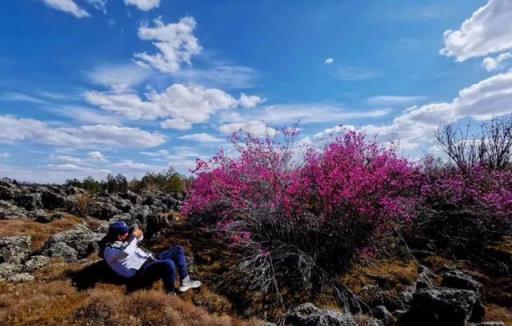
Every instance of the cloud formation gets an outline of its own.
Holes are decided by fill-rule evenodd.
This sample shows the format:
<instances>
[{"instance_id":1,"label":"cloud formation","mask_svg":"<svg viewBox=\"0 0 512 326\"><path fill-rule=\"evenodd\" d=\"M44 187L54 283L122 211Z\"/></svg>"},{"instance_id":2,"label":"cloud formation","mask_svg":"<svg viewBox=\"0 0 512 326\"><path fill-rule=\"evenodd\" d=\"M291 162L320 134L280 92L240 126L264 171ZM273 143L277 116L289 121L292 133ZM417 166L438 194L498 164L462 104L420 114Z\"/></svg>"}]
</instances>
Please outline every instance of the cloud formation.
<instances>
[{"instance_id":1,"label":"cloud formation","mask_svg":"<svg viewBox=\"0 0 512 326\"><path fill-rule=\"evenodd\" d=\"M439 52L443 55L450 57L455 57L457 62L461 62L470 58L479 57L512 49L512 29L508 27L512 21L512 1L508 0L490 0L487 4L481 7L473 13L471 17L464 21L464 22L458 30L447 30L444 34L444 48Z\"/></svg>"},{"instance_id":2,"label":"cloud formation","mask_svg":"<svg viewBox=\"0 0 512 326\"><path fill-rule=\"evenodd\" d=\"M0 115L0 142L7 142L9 143L26 140L49 145L76 148L92 148L106 145L115 147L134 148L144 148L157 146L165 142L166 138L160 134L147 132L137 128L123 127L107 125L87 125L76 128L72 127L52 127L44 122L33 119L24 119L6 115Z\"/></svg>"},{"instance_id":3,"label":"cloud formation","mask_svg":"<svg viewBox=\"0 0 512 326\"><path fill-rule=\"evenodd\" d=\"M180 137L179 138L179 139L197 142L210 143L217 143L224 142L224 139L216 137L212 135L205 133L196 133L194 134L185 135Z\"/></svg>"},{"instance_id":4,"label":"cloud formation","mask_svg":"<svg viewBox=\"0 0 512 326\"><path fill-rule=\"evenodd\" d=\"M125 5L131 5L136 6L139 10L146 11L159 7L160 3L160 0L124 0Z\"/></svg>"},{"instance_id":5,"label":"cloud formation","mask_svg":"<svg viewBox=\"0 0 512 326\"><path fill-rule=\"evenodd\" d=\"M162 127L183 130L189 129L193 124L206 122L217 111L239 107L252 108L264 100L256 96L248 96L242 93L239 100L219 89L202 87L195 85L186 86L181 84L173 84L161 93L154 91L145 94L146 99L142 99L135 93L122 93L89 91L85 93L86 101L103 109L135 120L140 119L148 120L165 119L162 123Z\"/></svg>"},{"instance_id":6,"label":"cloud formation","mask_svg":"<svg viewBox=\"0 0 512 326\"><path fill-rule=\"evenodd\" d=\"M402 148L409 150L418 148L421 144L426 144L432 139L432 134L440 125L457 121L464 118L471 118L482 121L491 119L497 116L512 114L512 72L496 75L472 85L460 91L458 95L451 102L431 103L425 105L409 107L404 113L394 118L391 124L383 125L368 124L361 127L362 131L369 135L376 135L380 141L387 141L391 139L398 139ZM337 131L331 128L330 132Z\"/></svg>"},{"instance_id":7,"label":"cloud formation","mask_svg":"<svg viewBox=\"0 0 512 326\"><path fill-rule=\"evenodd\" d=\"M48 7L68 13L78 18L80 18L89 17L90 15L87 11L80 7L72 0L42 0L44 4L46 4Z\"/></svg>"},{"instance_id":8,"label":"cloud formation","mask_svg":"<svg viewBox=\"0 0 512 326\"><path fill-rule=\"evenodd\" d=\"M177 23L164 24L161 19L154 19L154 26L141 25L138 30L138 35L141 40L153 41L153 45L160 51L154 54L149 54L145 52L133 54L138 64L147 67L151 67L165 73L174 73L180 70L180 67L182 63L191 64L191 57L200 53L202 48L193 33L197 25L194 17L184 17Z\"/></svg>"},{"instance_id":9,"label":"cloud formation","mask_svg":"<svg viewBox=\"0 0 512 326\"><path fill-rule=\"evenodd\" d=\"M506 52L501 54L494 58L490 57L488 57L484 58L483 63L483 64L487 71L491 71L496 70L505 66L505 62L511 59L512 59L512 52Z\"/></svg>"},{"instance_id":10,"label":"cloud formation","mask_svg":"<svg viewBox=\"0 0 512 326\"><path fill-rule=\"evenodd\" d=\"M254 136L263 136L267 135L274 136L277 132L276 130L266 125L263 121L257 120L252 120L250 121L225 124L224 124L219 127L219 131L226 135L230 135L238 131L243 131L248 133Z\"/></svg>"},{"instance_id":11,"label":"cloud formation","mask_svg":"<svg viewBox=\"0 0 512 326\"><path fill-rule=\"evenodd\" d=\"M374 96L367 99L367 103L371 105L378 106L395 106L408 105L416 103L421 101L425 99L425 96L407 96L385 95L379 96Z\"/></svg>"}]
</instances>

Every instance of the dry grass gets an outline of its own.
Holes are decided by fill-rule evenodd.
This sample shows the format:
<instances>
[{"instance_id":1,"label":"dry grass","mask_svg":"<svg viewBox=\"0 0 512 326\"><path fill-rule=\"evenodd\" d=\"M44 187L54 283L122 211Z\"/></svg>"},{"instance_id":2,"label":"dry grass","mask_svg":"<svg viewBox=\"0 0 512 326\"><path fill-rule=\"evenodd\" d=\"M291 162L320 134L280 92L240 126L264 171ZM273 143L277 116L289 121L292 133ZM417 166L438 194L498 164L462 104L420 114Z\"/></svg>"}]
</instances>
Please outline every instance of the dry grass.
<instances>
[{"instance_id":1,"label":"dry grass","mask_svg":"<svg viewBox=\"0 0 512 326\"><path fill-rule=\"evenodd\" d=\"M177 325L188 326L211 325L254 326L263 324L257 320L247 321L234 318L218 311L218 309L228 311L232 308L226 300L210 292L206 289L195 295L188 295L183 297L169 296L159 289L143 290L126 294L124 287L110 284L99 284L95 288L84 291L78 291L71 283L68 273L80 269L84 265L74 264L55 263L39 273L36 282L14 285L0 284L0 325L164 325ZM208 310L194 305L193 300L202 305L206 304Z\"/></svg>"},{"instance_id":2,"label":"dry grass","mask_svg":"<svg viewBox=\"0 0 512 326\"><path fill-rule=\"evenodd\" d=\"M347 286L356 294L361 292L362 288L370 284L377 284L384 288L392 288L412 284L416 279L418 272L418 266L413 260L407 263L398 261L378 261L369 266L354 265L349 273L345 274L342 279L343 284Z\"/></svg>"},{"instance_id":3,"label":"dry grass","mask_svg":"<svg viewBox=\"0 0 512 326\"><path fill-rule=\"evenodd\" d=\"M36 251L40 249L52 235L72 228L80 222L79 218L69 215L68 215L63 218L46 224L36 222L33 220L28 219L6 220L1 220L0 233L0 237L26 235L30 236L32 241L32 250Z\"/></svg>"},{"instance_id":4,"label":"dry grass","mask_svg":"<svg viewBox=\"0 0 512 326\"><path fill-rule=\"evenodd\" d=\"M505 325L508 326L512 325L512 307L508 309L507 308L491 304L490 305L486 305L486 311L485 318L483 318L487 321L500 321L504 322Z\"/></svg>"}]
</instances>

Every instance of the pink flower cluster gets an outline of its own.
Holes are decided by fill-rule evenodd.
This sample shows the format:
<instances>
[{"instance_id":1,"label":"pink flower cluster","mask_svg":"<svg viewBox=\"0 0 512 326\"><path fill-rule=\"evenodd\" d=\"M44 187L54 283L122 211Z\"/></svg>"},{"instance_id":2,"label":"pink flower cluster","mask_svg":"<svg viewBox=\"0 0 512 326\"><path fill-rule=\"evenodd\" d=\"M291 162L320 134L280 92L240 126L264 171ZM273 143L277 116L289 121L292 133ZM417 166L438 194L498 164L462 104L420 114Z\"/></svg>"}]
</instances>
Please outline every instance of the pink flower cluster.
<instances>
[{"instance_id":1,"label":"pink flower cluster","mask_svg":"<svg viewBox=\"0 0 512 326\"><path fill-rule=\"evenodd\" d=\"M309 149L301 161L297 163L297 156L292 152L294 133L284 130L276 137L268 137L261 139L239 134L234 136L234 143L239 152L237 157L227 157L223 151L208 161L198 161L195 172L197 176L182 210L185 215L200 214L207 214L219 205L223 205L221 213L224 220L219 228L227 229L236 224L237 216L243 216L245 211L264 208L272 212L275 219L293 219L308 216L310 224L341 223L347 219L359 219L371 225L373 230L381 230L394 227L398 223L406 223L412 219L417 197L415 193L418 170L405 159L398 157L393 150L382 148L373 143L368 143L362 134L354 132L347 133L344 137L336 139L322 150ZM240 230L236 241L247 240L247 230Z\"/></svg>"},{"instance_id":2,"label":"pink flower cluster","mask_svg":"<svg viewBox=\"0 0 512 326\"><path fill-rule=\"evenodd\" d=\"M511 218L512 206L512 170L494 170L483 167L475 167L466 173L454 168L441 168L427 165L423 175L424 177L421 188L422 200L428 204L433 205L441 203L448 204L456 208L477 208L486 210L490 212L495 216L499 218Z\"/></svg>"}]
</instances>

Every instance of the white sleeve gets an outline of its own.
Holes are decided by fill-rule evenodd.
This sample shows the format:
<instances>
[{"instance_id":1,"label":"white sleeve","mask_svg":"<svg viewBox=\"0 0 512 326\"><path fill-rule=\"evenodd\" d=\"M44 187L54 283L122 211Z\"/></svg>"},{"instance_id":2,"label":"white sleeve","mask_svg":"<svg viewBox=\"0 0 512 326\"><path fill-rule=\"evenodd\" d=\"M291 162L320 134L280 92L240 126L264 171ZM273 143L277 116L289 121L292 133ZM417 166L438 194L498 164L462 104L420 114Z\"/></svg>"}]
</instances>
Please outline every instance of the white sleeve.
<instances>
[{"instance_id":1,"label":"white sleeve","mask_svg":"<svg viewBox=\"0 0 512 326\"><path fill-rule=\"evenodd\" d=\"M136 251L138 241L136 237L135 236L131 236L131 239L127 240L129 241L129 244L124 248L123 252L129 255L135 253L135 249Z\"/></svg>"}]
</instances>

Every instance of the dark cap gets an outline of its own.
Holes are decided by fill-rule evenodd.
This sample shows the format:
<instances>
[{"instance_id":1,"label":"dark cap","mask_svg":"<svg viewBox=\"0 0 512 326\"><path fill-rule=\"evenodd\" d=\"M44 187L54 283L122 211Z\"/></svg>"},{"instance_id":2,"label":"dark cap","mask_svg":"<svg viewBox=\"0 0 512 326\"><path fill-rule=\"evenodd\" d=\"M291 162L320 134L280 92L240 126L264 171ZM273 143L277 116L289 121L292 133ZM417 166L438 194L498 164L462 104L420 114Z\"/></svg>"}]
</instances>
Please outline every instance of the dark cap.
<instances>
[{"instance_id":1,"label":"dark cap","mask_svg":"<svg viewBox=\"0 0 512 326\"><path fill-rule=\"evenodd\" d=\"M125 233L129 232L129 228L126 223L122 221L118 221L109 225L109 228L108 233L114 236L121 235L125 234Z\"/></svg>"}]
</instances>

